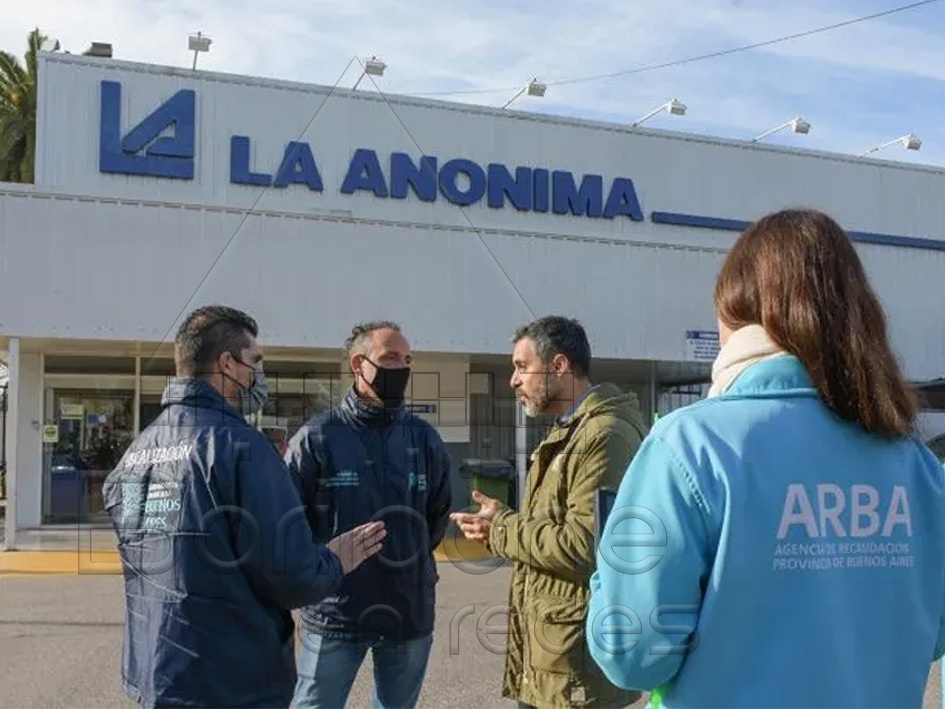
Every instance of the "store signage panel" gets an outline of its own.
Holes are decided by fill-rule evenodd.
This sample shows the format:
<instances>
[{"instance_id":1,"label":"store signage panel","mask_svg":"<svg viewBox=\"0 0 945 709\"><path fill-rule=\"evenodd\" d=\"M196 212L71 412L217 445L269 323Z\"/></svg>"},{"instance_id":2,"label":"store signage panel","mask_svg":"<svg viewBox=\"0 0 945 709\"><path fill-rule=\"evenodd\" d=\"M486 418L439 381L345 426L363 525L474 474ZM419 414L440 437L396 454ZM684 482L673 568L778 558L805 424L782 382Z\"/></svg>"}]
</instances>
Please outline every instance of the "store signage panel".
<instances>
[{"instance_id":1,"label":"store signage panel","mask_svg":"<svg viewBox=\"0 0 945 709\"><path fill-rule=\"evenodd\" d=\"M232 134L229 138L229 183L283 189L297 186L319 194L330 188L346 195L367 192L380 199L435 201L440 197L459 207L483 203L496 210L512 206L518 211L610 219L625 217L637 223L646 219L634 181L625 175L608 178L598 174L577 175L567 170L497 163L480 164L466 157L413 156L397 151L382 157L373 148L355 148L341 184L326 186L310 143L289 139L277 164L262 166L252 165L252 136ZM123 116L122 84L114 80L100 81L99 172L189 181L196 175L197 148L196 91L183 88L164 98L148 115ZM654 210L649 217L654 224L721 231L744 231L750 221ZM945 251L945 241L939 239L850 231L849 236L856 242ZM133 126L123 134L122 124Z\"/></svg>"}]
</instances>

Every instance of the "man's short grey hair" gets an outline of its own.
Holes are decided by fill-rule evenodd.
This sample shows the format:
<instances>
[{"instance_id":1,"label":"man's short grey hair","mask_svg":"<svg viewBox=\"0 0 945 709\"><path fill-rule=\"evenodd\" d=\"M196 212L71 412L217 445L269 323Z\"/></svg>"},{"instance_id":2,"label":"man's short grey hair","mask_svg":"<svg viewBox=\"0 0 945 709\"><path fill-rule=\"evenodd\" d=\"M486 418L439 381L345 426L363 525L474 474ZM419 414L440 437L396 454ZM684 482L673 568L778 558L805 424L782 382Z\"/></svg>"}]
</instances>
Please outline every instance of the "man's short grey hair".
<instances>
[{"instance_id":1,"label":"man's short grey hair","mask_svg":"<svg viewBox=\"0 0 945 709\"><path fill-rule=\"evenodd\" d=\"M387 320L380 320L378 321L364 322L356 324L352 329L344 344L343 349L345 358L349 357L353 354L366 354L368 349L368 342L375 331L386 329L390 329L401 333L401 327L395 322Z\"/></svg>"},{"instance_id":2,"label":"man's short grey hair","mask_svg":"<svg viewBox=\"0 0 945 709\"><path fill-rule=\"evenodd\" d=\"M560 316L545 316L517 329L513 338L513 345L524 338L532 339L538 355L544 364L548 364L558 354L564 355L568 360L575 375L585 378L589 376L591 361L591 349L584 328L577 320Z\"/></svg>"}]
</instances>

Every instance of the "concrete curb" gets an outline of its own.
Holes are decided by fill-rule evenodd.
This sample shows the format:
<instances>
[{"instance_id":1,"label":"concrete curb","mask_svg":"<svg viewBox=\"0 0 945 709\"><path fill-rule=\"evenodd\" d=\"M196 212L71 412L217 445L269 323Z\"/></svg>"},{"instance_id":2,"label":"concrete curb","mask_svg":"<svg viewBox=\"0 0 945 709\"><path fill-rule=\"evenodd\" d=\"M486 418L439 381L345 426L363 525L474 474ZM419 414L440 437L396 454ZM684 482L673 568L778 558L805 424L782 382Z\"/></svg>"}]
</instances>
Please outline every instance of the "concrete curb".
<instances>
[{"instance_id":1,"label":"concrete curb","mask_svg":"<svg viewBox=\"0 0 945 709\"><path fill-rule=\"evenodd\" d=\"M117 575L122 573L122 566L117 550L79 550L9 551L0 553L0 578L22 576L53 575ZM448 537L434 552L434 560L441 563L459 563L485 560L492 558L482 545L474 543L460 537Z\"/></svg>"}]
</instances>

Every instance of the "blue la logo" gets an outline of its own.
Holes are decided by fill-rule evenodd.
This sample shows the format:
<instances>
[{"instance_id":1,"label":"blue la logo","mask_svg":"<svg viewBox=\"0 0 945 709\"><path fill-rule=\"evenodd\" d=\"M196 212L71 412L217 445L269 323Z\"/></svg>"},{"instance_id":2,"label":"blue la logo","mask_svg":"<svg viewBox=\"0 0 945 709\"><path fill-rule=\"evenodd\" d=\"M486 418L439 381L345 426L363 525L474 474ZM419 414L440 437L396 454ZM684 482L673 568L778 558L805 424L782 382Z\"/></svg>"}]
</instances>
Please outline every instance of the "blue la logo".
<instances>
[{"instance_id":1,"label":"blue la logo","mask_svg":"<svg viewBox=\"0 0 945 709\"><path fill-rule=\"evenodd\" d=\"M194 175L195 137L195 91L187 89L179 90L122 136L121 86L118 82L102 80L101 85L100 172L192 180ZM173 125L174 136L161 135Z\"/></svg>"}]
</instances>

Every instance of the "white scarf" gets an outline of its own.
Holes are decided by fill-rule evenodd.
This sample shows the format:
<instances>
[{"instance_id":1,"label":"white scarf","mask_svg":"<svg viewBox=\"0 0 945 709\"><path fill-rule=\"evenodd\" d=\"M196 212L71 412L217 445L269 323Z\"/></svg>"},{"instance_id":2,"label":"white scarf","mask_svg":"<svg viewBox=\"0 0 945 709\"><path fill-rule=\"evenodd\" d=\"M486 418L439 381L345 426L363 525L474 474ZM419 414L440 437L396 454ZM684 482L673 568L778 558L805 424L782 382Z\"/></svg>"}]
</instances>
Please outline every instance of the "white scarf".
<instances>
[{"instance_id":1,"label":"white scarf","mask_svg":"<svg viewBox=\"0 0 945 709\"><path fill-rule=\"evenodd\" d=\"M724 394L739 375L746 369L757 362L786 354L771 339L762 326L754 324L740 328L732 333L726 343L721 349L712 367L712 384L707 397L711 398Z\"/></svg>"}]
</instances>

